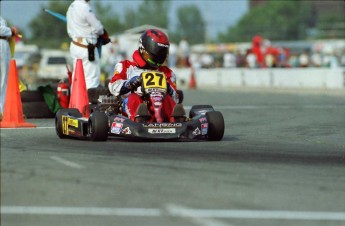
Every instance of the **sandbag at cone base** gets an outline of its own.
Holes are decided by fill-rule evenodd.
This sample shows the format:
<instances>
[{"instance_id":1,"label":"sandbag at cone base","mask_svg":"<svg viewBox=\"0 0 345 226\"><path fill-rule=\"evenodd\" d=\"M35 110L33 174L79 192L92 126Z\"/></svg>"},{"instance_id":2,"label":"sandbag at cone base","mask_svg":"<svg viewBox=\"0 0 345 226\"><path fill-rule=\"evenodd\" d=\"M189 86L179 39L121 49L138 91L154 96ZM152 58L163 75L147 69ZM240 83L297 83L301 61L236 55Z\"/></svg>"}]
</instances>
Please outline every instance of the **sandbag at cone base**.
<instances>
[{"instance_id":1,"label":"sandbag at cone base","mask_svg":"<svg viewBox=\"0 0 345 226\"><path fill-rule=\"evenodd\" d=\"M77 61L75 67L74 76L72 80L71 97L70 96L69 108L77 108L81 113L83 117L89 117L90 113L89 106L88 92L87 92L83 66L82 61L81 59L77 59Z\"/></svg>"},{"instance_id":2,"label":"sandbag at cone base","mask_svg":"<svg viewBox=\"0 0 345 226\"><path fill-rule=\"evenodd\" d=\"M19 88L19 83L18 74L16 66L16 61L13 59L11 59L10 62L9 74L6 93L6 97L5 101L3 118L0 124L0 128L6 128L29 127L36 127L36 125L31 123L24 122L24 117L21 100Z\"/></svg>"}]
</instances>

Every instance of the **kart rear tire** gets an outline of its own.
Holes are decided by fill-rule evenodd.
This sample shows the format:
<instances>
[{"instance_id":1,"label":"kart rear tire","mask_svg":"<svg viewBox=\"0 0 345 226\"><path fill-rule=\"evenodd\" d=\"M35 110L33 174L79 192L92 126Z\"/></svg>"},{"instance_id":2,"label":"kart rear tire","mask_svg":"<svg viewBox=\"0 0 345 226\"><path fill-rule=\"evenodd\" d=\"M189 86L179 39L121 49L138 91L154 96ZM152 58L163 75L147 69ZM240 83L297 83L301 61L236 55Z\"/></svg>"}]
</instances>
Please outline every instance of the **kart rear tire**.
<instances>
[{"instance_id":1,"label":"kart rear tire","mask_svg":"<svg viewBox=\"0 0 345 226\"><path fill-rule=\"evenodd\" d=\"M212 111L206 113L206 117L208 121L208 134L207 136L208 140L213 141L218 141L222 139L223 138L225 126L224 125L224 119L222 113L218 111Z\"/></svg>"},{"instance_id":2,"label":"kart rear tire","mask_svg":"<svg viewBox=\"0 0 345 226\"><path fill-rule=\"evenodd\" d=\"M39 102L23 102L22 105L23 113L25 118L54 118L55 116L55 115L49 108L46 102L45 101L41 101Z\"/></svg>"},{"instance_id":3,"label":"kart rear tire","mask_svg":"<svg viewBox=\"0 0 345 226\"><path fill-rule=\"evenodd\" d=\"M107 115L105 113L97 111L94 111L91 115L89 119L88 127L90 136L90 140L95 141L106 141L108 136L109 128L108 122L109 122Z\"/></svg>"},{"instance_id":4,"label":"kart rear tire","mask_svg":"<svg viewBox=\"0 0 345 226\"><path fill-rule=\"evenodd\" d=\"M184 94L182 90L176 90L176 91L178 95L178 104L184 103L183 102L184 98Z\"/></svg>"},{"instance_id":5,"label":"kart rear tire","mask_svg":"<svg viewBox=\"0 0 345 226\"><path fill-rule=\"evenodd\" d=\"M192 107L190 111L189 116L191 118L192 118L200 113L197 112L202 109L206 109L205 110L207 109L207 111L214 111L213 107L210 105L195 105L193 106Z\"/></svg>"},{"instance_id":6,"label":"kart rear tire","mask_svg":"<svg viewBox=\"0 0 345 226\"><path fill-rule=\"evenodd\" d=\"M42 93L39 91L35 91L25 90L20 93L22 103L27 102L44 102L44 98Z\"/></svg>"},{"instance_id":7,"label":"kart rear tire","mask_svg":"<svg viewBox=\"0 0 345 226\"><path fill-rule=\"evenodd\" d=\"M68 136L63 134L62 129L62 115L65 115L66 113L69 115L77 118L82 117L82 115L79 111L78 109L74 108L67 108L65 109L59 109L56 114L55 118L55 122L56 134L57 134L59 138L63 139L68 137Z\"/></svg>"}]
</instances>

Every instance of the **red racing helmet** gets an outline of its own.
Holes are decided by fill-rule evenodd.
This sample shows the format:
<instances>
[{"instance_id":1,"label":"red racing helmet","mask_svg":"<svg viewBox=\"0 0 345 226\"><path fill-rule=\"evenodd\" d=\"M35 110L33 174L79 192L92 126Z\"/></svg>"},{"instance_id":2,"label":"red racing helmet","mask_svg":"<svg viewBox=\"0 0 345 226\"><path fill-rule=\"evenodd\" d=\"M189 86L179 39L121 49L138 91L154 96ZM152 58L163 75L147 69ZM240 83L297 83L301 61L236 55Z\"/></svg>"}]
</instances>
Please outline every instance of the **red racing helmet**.
<instances>
[{"instance_id":1,"label":"red racing helmet","mask_svg":"<svg viewBox=\"0 0 345 226\"><path fill-rule=\"evenodd\" d=\"M158 29L147 29L141 36L139 40L139 49L138 49L141 57L146 63L149 67L153 68L157 68L162 65L165 61L169 53L169 47L170 45L168 37L165 33Z\"/></svg>"}]
</instances>

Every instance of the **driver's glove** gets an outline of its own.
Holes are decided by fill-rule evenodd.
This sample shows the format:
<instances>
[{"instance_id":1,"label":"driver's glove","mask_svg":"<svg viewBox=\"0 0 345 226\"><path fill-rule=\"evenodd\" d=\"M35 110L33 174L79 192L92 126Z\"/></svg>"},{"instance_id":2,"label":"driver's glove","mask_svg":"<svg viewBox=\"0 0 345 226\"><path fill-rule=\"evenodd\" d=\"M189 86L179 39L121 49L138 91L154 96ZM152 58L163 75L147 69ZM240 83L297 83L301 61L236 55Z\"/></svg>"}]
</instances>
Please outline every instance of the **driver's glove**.
<instances>
[{"instance_id":1,"label":"driver's glove","mask_svg":"<svg viewBox=\"0 0 345 226\"><path fill-rule=\"evenodd\" d=\"M141 80L140 76L136 76L132 77L129 81L128 79L126 82L125 81L120 91L120 95L122 95L131 91L132 90L136 90L140 85L141 87Z\"/></svg>"},{"instance_id":2,"label":"driver's glove","mask_svg":"<svg viewBox=\"0 0 345 226\"><path fill-rule=\"evenodd\" d=\"M140 86L141 86L141 81L140 76L135 76L133 77L124 84L124 86L130 90L134 90Z\"/></svg>"}]
</instances>

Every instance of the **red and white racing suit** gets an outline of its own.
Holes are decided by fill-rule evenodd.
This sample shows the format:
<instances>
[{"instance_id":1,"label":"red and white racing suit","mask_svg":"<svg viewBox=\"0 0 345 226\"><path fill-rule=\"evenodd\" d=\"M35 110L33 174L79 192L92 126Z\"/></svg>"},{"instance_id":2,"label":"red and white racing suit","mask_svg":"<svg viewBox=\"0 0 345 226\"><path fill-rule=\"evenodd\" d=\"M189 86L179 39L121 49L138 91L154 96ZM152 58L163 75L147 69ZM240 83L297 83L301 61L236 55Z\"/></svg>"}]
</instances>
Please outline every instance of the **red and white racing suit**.
<instances>
[{"instance_id":1,"label":"red and white racing suit","mask_svg":"<svg viewBox=\"0 0 345 226\"><path fill-rule=\"evenodd\" d=\"M144 65L137 49L133 55L134 61L125 60L118 63L115 66L114 74L108 85L109 91L115 96L120 96L120 91L125 82L135 76L139 76L142 72L149 71L154 71L151 69L146 69L138 65ZM167 95L166 96L163 103L163 114L165 119L170 121L174 107L178 101L178 98L176 92L176 76L171 69L166 66L159 66L156 70L164 73L166 77L167 81L174 90L175 91L173 96ZM124 114L126 114L130 119L134 121L137 111L138 107L143 101L142 97L141 87L138 87L134 93L129 92L125 94L121 95L123 102L122 109Z\"/></svg>"}]
</instances>

